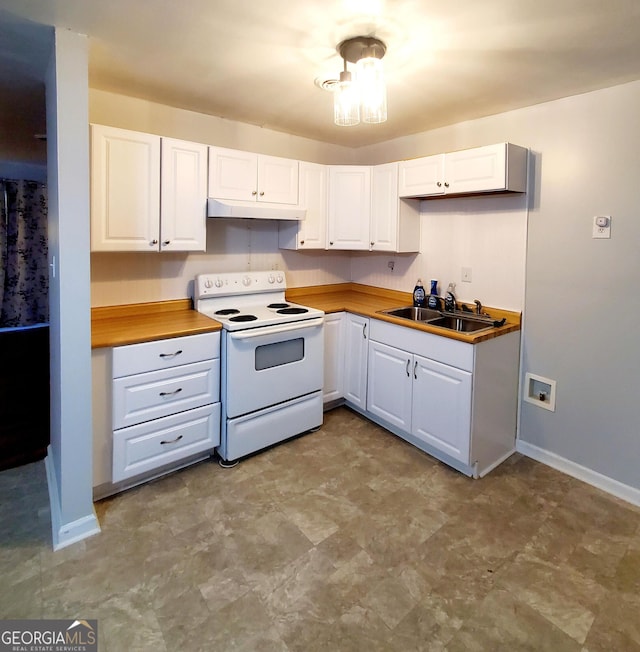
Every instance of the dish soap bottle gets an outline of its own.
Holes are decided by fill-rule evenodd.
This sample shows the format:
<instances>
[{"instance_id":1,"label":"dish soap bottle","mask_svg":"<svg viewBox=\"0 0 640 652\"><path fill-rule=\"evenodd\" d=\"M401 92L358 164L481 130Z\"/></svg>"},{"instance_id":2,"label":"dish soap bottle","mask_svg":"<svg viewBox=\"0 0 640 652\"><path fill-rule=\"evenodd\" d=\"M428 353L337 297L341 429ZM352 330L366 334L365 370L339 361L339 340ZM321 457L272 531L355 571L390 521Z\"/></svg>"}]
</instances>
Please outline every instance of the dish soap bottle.
<instances>
[{"instance_id":1,"label":"dish soap bottle","mask_svg":"<svg viewBox=\"0 0 640 652\"><path fill-rule=\"evenodd\" d=\"M448 286L445 295L444 302L445 306L445 310L451 312L455 311L457 307L456 298L454 294L455 288L455 283L451 282Z\"/></svg>"},{"instance_id":2,"label":"dish soap bottle","mask_svg":"<svg viewBox=\"0 0 640 652\"><path fill-rule=\"evenodd\" d=\"M438 295L437 280L431 280L430 293L429 297L427 302L428 308L435 310L439 308L440 300Z\"/></svg>"},{"instance_id":3,"label":"dish soap bottle","mask_svg":"<svg viewBox=\"0 0 640 652\"><path fill-rule=\"evenodd\" d=\"M422 282L419 277L413 291L413 303L414 307L424 307L425 299L425 291Z\"/></svg>"}]
</instances>

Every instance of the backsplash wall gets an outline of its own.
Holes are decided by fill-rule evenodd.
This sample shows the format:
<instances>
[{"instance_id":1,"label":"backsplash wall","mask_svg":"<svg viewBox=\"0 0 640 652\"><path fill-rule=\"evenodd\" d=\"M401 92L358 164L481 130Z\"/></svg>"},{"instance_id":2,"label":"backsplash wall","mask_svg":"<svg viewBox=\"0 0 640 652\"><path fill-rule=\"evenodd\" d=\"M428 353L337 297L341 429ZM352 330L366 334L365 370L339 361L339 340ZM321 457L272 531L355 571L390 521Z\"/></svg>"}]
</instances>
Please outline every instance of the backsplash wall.
<instances>
[{"instance_id":1,"label":"backsplash wall","mask_svg":"<svg viewBox=\"0 0 640 652\"><path fill-rule=\"evenodd\" d=\"M285 271L289 287L342 283L350 280L350 261L348 253L282 251L278 247L278 226L276 221L208 219L207 224L207 251L203 253L92 253L91 258L91 275L92 307L188 298L192 296L192 281L197 274L216 272L238 272L251 270L278 269Z\"/></svg>"}]
</instances>

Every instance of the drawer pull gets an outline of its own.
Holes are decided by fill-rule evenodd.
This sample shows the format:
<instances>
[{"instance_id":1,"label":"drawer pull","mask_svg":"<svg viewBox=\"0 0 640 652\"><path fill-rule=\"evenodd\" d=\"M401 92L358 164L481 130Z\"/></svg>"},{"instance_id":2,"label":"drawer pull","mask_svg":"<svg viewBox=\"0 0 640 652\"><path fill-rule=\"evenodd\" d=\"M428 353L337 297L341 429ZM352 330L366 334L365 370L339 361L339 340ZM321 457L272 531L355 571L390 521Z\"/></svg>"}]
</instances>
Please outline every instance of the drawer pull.
<instances>
[{"instance_id":1,"label":"drawer pull","mask_svg":"<svg viewBox=\"0 0 640 652\"><path fill-rule=\"evenodd\" d=\"M163 397L176 395L182 391L182 388L177 388L177 389L171 392L160 392L159 396Z\"/></svg>"},{"instance_id":2,"label":"drawer pull","mask_svg":"<svg viewBox=\"0 0 640 652\"><path fill-rule=\"evenodd\" d=\"M159 444L164 445L174 444L180 441L183 437L183 435L179 435L179 436L172 440L162 440Z\"/></svg>"},{"instance_id":3,"label":"drawer pull","mask_svg":"<svg viewBox=\"0 0 640 652\"><path fill-rule=\"evenodd\" d=\"M163 353L159 354L159 357L164 358L173 358L181 354L182 354L182 350L178 350L178 351L169 354Z\"/></svg>"}]
</instances>

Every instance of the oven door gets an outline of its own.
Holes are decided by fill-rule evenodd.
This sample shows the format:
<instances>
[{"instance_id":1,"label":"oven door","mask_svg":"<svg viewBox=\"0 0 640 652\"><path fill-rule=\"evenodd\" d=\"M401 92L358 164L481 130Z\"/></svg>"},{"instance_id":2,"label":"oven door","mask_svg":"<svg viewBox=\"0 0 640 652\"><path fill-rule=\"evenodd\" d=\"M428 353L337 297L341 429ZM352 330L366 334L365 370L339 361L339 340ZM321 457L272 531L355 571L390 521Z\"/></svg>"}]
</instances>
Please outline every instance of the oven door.
<instances>
[{"instance_id":1,"label":"oven door","mask_svg":"<svg viewBox=\"0 0 640 652\"><path fill-rule=\"evenodd\" d=\"M273 326L269 326L227 333L223 383L226 402L226 417L232 418L299 397L321 389L323 385L323 318L319 318Z\"/></svg>"}]
</instances>

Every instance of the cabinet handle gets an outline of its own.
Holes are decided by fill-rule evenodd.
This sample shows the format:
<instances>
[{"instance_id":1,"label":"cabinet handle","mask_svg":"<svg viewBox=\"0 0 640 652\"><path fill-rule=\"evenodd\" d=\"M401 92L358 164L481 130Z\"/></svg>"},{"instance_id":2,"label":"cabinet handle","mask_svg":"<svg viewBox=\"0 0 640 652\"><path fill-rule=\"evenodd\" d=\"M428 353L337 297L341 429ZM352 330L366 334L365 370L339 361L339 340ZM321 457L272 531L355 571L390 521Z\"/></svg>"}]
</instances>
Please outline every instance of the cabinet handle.
<instances>
[{"instance_id":1,"label":"cabinet handle","mask_svg":"<svg viewBox=\"0 0 640 652\"><path fill-rule=\"evenodd\" d=\"M164 397L169 396L173 396L181 392L182 390L182 388L177 388L177 389L171 392L160 392L159 396Z\"/></svg>"},{"instance_id":2,"label":"cabinet handle","mask_svg":"<svg viewBox=\"0 0 640 652\"><path fill-rule=\"evenodd\" d=\"M172 440L163 440L159 443L162 445L164 445L173 444L179 442L183 437L183 435L179 435L179 436Z\"/></svg>"},{"instance_id":3,"label":"cabinet handle","mask_svg":"<svg viewBox=\"0 0 640 652\"><path fill-rule=\"evenodd\" d=\"M366 334L367 328L367 324L366 322L363 326L363 339L366 339L367 335Z\"/></svg>"},{"instance_id":4,"label":"cabinet handle","mask_svg":"<svg viewBox=\"0 0 640 652\"><path fill-rule=\"evenodd\" d=\"M165 240L167 241L163 241L162 245L165 246L169 245L170 244L170 240Z\"/></svg>"},{"instance_id":5,"label":"cabinet handle","mask_svg":"<svg viewBox=\"0 0 640 652\"><path fill-rule=\"evenodd\" d=\"M442 182L438 181L436 185L438 186L436 187L440 187L442 186Z\"/></svg>"},{"instance_id":6,"label":"cabinet handle","mask_svg":"<svg viewBox=\"0 0 640 652\"><path fill-rule=\"evenodd\" d=\"M159 354L159 357L164 358L173 358L181 354L182 354L182 350L177 350L176 352L168 354L164 353Z\"/></svg>"},{"instance_id":7,"label":"cabinet handle","mask_svg":"<svg viewBox=\"0 0 640 652\"><path fill-rule=\"evenodd\" d=\"M303 246L305 242L305 240L301 240L300 243L301 246Z\"/></svg>"},{"instance_id":8,"label":"cabinet handle","mask_svg":"<svg viewBox=\"0 0 640 652\"><path fill-rule=\"evenodd\" d=\"M263 191L262 190L259 194L260 196L264 196L265 192Z\"/></svg>"},{"instance_id":9,"label":"cabinet handle","mask_svg":"<svg viewBox=\"0 0 640 652\"><path fill-rule=\"evenodd\" d=\"M158 240L157 239L153 239L150 243L150 246L154 246L158 244Z\"/></svg>"},{"instance_id":10,"label":"cabinet handle","mask_svg":"<svg viewBox=\"0 0 640 652\"><path fill-rule=\"evenodd\" d=\"M370 242L371 247L373 247L375 244L375 242L373 241Z\"/></svg>"},{"instance_id":11,"label":"cabinet handle","mask_svg":"<svg viewBox=\"0 0 640 652\"><path fill-rule=\"evenodd\" d=\"M408 358L406 365L406 373L409 378L410 376L410 364L411 360L409 359Z\"/></svg>"},{"instance_id":12,"label":"cabinet handle","mask_svg":"<svg viewBox=\"0 0 640 652\"><path fill-rule=\"evenodd\" d=\"M332 245L334 244L333 241L330 241L329 244Z\"/></svg>"},{"instance_id":13,"label":"cabinet handle","mask_svg":"<svg viewBox=\"0 0 640 652\"><path fill-rule=\"evenodd\" d=\"M257 191L253 190L255 191L252 191L252 196L256 196L257 195Z\"/></svg>"},{"instance_id":14,"label":"cabinet handle","mask_svg":"<svg viewBox=\"0 0 640 652\"><path fill-rule=\"evenodd\" d=\"M413 371L414 375L414 379L418 380L417 379L417 369L418 363L416 360L414 364L414 369Z\"/></svg>"},{"instance_id":15,"label":"cabinet handle","mask_svg":"<svg viewBox=\"0 0 640 652\"><path fill-rule=\"evenodd\" d=\"M449 187L449 183L447 182L444 183L444 184L447 189Z\"/></svg>"}]
</instances>

